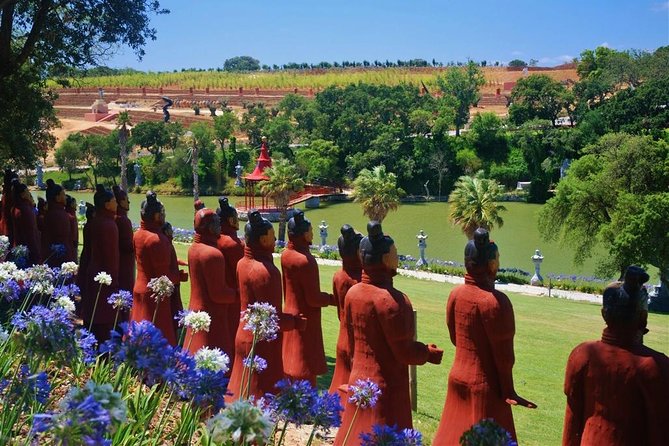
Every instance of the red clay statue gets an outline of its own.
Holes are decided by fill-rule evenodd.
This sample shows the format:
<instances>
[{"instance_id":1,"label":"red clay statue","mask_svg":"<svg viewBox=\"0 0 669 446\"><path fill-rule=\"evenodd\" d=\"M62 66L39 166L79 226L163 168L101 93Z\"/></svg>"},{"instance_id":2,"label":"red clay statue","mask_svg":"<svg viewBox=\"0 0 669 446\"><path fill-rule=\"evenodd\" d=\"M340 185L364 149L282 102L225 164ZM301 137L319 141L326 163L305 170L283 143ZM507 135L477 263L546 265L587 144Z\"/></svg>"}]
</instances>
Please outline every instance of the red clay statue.
<instances>
[{"instance_id":1,"label":"red clay statue","mask_svg":"<svg viewBox=\"0 0 669 446\"><path fill-rule=\"evenodd\" d=\"M351 367L351 359L348 349L347 327L345 322L346 318L343 312L345 305L345 296L349 289L361 280L362 268L358 254L358 248L363 235L356 233L350 225L346 224L341 227L341 235L338 240L339 253L342 260L342 269L337 271L333 278L333 294L337 305L340 324L339 333L336 348L336 361L329 392L334 393L338 392L340 387L348 383Z\"/></svg>"},{"instance_id":2,"label":"red clay statue","mask_svg":"<svg viewBox=\"0 0 669 446\"><path fill-rule=\"evenodd\" d=\"M34 203L32 196L26 185L20 182L15 178L12 187L13 203L13 207L11 211L12 223L12 228L11 233L13 236L12 246L25 245L29 251L29 256L28 261L29 265L37 264L41 263L40 236L37 226Z\"/></svg>"},{"instance_id":3,"label":"red clay statue","mask_svg":"<svg viewBox=\"0 0 669 446\"><path fill-rule=\"evenodd\" d=\"M171 268L172 246L170 241L162 231L162 227L165 222L165 209L154 192L148 192L141 206L141 218L140 229L134 234L133 241L137 266L137 275L133 292L133 303L131 314L131 321L153 320L155 311L155 319L154 323L161 331L170 344L176 345L177 341L175 332L170 298L166 298L158 304L158 309L156 313L156 302L152 296L152 292L147 286L150 279L167 276L174 285L179 279L178 274Z\"/></svg>"},{"instance_id":4,"label":"red clay statue","mask_svg":"<svg viewBox=\"0 0 669 446\"><path fill-rule=\"evenodd\" d=\"M74 248L74 243L70 220L70 217L65 209L66 201L66 196L65 191L62 186L56 184L52 179L48 179L46 191L47 208L44 219L44 232L42 233L43 245L47 250L42 252L42 255L47 264L52 267L60 266L64 262L76 261L77 254ZM53 250L54 245L62 245L65 249L65 253L61 255Z\"/></svg>"},{"instance_id":5,"label":"red clay statue","mask_svg":"<svg viewBox=\"0 0 669 446\"><path fill-rule=\"evenodd\" d=\"M499 253L496 245L490 241L487 230L480 228L475 231L475 239L469 241L465 249L465 284L455 287L448 298L446 318L451 341L455 346L455 359L449 375L447 396L439 427L433 441L434 445L458 445L462 434L484 418L492 418L516 439L511 406L517 404L532 408L537 406L518 396L514 389L512 370L514 363L513 339L515 332L515 325L512 304L506 295L494 289L494 283L499 263Z\"/></svg>"},{"instance_id":6,"label":"red clay statue","mask_svg":"<svg viewBox=\"0 0 669 446\"><path fill-rule=\"evenodd\" d=\"M240 317L240 304L236 271L238 263L244 255L244 242L238 237L237 233L239 226L238 214L235 208L230 206L227 198L219 197L219 207L216 211L220 219L221 225L221 233L217 241L217 247L223 253L225 260L225 280L228 287L237 290L234 303L227 304L225 311L228 317L228 321L227 326L229 331L227 335L229 341L225 341L230 345L230 351L226 351L231 358L234 358L234 340L238 328Z\"/></svg>"},{"instance_id":7,"label":"red clay statue","mask_svg":"<svg viewBox=\"0 0 669 446\"><path fill-rule=\"evenodd\" d=\"M281 274L273 263L272 255L276 239L273 227L269 221L263 218L258 211L251 211L248 216L249 220L245 227L245 256L238 262L237 273L241 304L241 309L245 310L250 303L265 302L275 307L279 315L281 332L297 329L304 330L307 319L282 312ZM282 355L282 332L272 341L261 341L256 346L256 354L267 361L267 369L259 373L253 373L249 395L259 397L276 391L275 384L284 377ZM252 332L244 329L244 324L239 324L235 340L235 355L228 390L231 394L227 399L231 401L239 399L239 389L245 379L242 375L245 373L243 363L249 354L252 344Z\"/></svg>"},{"instance_id":8,"label":"red clay statue","mask_svg":"<svg viewBox=\"0 0 669 446\"><path fill-rule=\"evenodd\" d=\"M297 209L288 223L289 242L281 257L281 262L285 300L285 313L302 314L307 318L307 325L304 331L293 330L285 333L283 337L283 362L285 375L294 380L301 379L310 381L312 385L316 386L316 377L327 372L321 324L321 308L334 303L332 295L321 291L318 267L315 259L309 250L313 237L312 225L301 210Z\"/></svg>"},{"instance_id":9,"label":"red clay statue","mask_svg":"<svg viewBox=\"0 0 669 446\"><path fill-rule=\"evenodd\" d=\"M225 270L225 258L216 245L220 232L220 221L218 216L213 210L202 208L195 213L194 227L196 233L192 244L188 252L188 259L191 293L189 309L193 311L206 311L211 318L211 324L208 332L200 331L194 335L189 327L186 334L185 341L188 350L193 354L203 346L218 347L230 356L232 349L228 334L228 305L236 299L236 290L227 286L223 275Z\"/></svg>"},{"instance_id":10,"label":"red clay statue","mask_svg":"<svg viewBox=\"0 0 669 446\"><path fill-rule=\"evenodd\" d=\"M344 312L348 329L349 350L353 355L348 389L342 400L345 406L341 427L335 439L335 445L342 446L350 425L351 429L346 444L358 445L360 433L370 432L374 424L397 425L400 429L412 427L408 364L422 365L427 362L439 364L444 353L434 345L427 345L413 340L415 329L412 306L407 296L393 287L393 277L398 266L397 252L393 239L383 234L380 222L372 221L368 225L368 236L360 241L360 252L362 263L362 281L351 288L346 295ZM351 395L350 386L360 379L370 379L376 383L381 391L378 401L372 408L360 409L353 420L357 406L347 400Z\"/></svg>"},{"instance_id":11,"label":"red clay statue","mask_svg":"<svg viewBox=\"0 0 669 446\"><path fill-rule=\"evenodd\" d=\"M109 338L117 312L107 301L109 296L118 290L119 266L119 254L118 229L114 220L117 208L116 200L112 192L106 189L101 185L97 185L94 197L95 211L95 217L90 223L89 235L90 249L90 257L84 274L85 280L85 291L82 295L81 307L85 327L89 327L92 320L92 331L100 344ZM94 280L96 275L103 271L112 277L111 285L102 285Z\"/></svg>"},{"instance_id":12,"label":"red clay statue","mask_svg":"<svg viewBox=\"0 0 669 446\"><path fill-rule=\"evenodd\" d=\"M648 275L638 267L630 267L627 272L625 286L618 283L610 285L604 292L602 314L606 324L601 340L582 343L572 351L567 364L564 388L567 400L562 444L566 446L591 445L637 445L660 446L669 444L669 358L664 354L648 348L641 343L642 334L646 332L647 314L645 307L647 296L637 286L629 286L628 275L642 276L641 284L648 280Z\"/></svg>"},{"instance_id":13,"label":"red clay statue","mask_svg":"<svg viewBox=\"0 0 669 446\"><path fill-rule=\"evenodd\" d=\"M132 292L135 280L135 256L133 242L133 230L131 221L128 217L129 207L130 205L127 193L117 186L112 187L117 203L117 210L115 218L115 222L118 228L119 236L120 267L119 270L119 289Z\"/></svg>"}]
</instances>

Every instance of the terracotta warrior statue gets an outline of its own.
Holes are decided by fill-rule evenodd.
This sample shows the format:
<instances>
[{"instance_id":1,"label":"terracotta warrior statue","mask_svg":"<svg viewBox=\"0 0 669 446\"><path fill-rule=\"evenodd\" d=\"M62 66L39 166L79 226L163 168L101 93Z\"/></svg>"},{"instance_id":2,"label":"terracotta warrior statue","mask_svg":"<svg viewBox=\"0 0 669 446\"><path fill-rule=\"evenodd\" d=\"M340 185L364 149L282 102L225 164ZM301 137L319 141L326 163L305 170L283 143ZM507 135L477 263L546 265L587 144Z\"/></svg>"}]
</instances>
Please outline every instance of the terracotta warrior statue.
<instances>
[{"instance_id":1,"label":"terracotta warrior statue","mask_svg":"<svg viewBox=\"0 0 669 446\"><path fill-rule=\"evenodd\" d=\"M72 261L77 262L78 260L79 234L79 229L77 215L77 203L75 198L69 195L66 195L66 204L65 208L68 218L71 236L72 244L73 255L74 257Z\"/></svg>"},{"instance_id":2,"label":"terracotta warrior statue","mask_svg":"<svg viewBox=\"0 0 669 446\"><path fill-rule=\"evenodd\" d=\"M2 200L0 204L0 235L8 236L10 243L13 243L13 236L12 209L14 208L14 204L12 188L13 180L18 179L18 175L12 169L5 169L3 177L2 196Z\"/></svg>"},{"instance_id":3,"label":"terracotta warrior statue","mask_svg":"<svg viewBox=\"0 0 669 446\"><path fill-rule=\"evenodd\" d=\"M79 267L75 283L79 287L81 296L84 296L88 292L86 288L87 284L87 271L91 255L91 230L95 216L95 206L88 202L85 203L86 209L86 221L84 224L82 231L82 249L79 260ZM77 315L81 318L83 318L81 301L77 305Z\"/></svg>"},{"instance_id":4,"label":"terracotta warrior statue","mask_svg":"<svg viewBox=\"0 0 669 446\"><path fill-rule=\"evenodd\" d=\"M447 301L446 318L451 341L455 347L455 359L449 375L447 396L440 423L433 443L441 445L458 444L462 434L484 418L492 418L516 439L511 405L520 405L535 409L535 404L524 399L517 394L514 388L512 371L514 363L513 341L515 330L513 309L509 297L493 288L499 264L499 252L496 244L489 240L488 230L480 228L474 232L474 239L468 242L465 249L465 283L454 288Z\"/></svg>"},{"instance_id":5,"label":"terracotta warrior statue","mask_svg":"<svg viewBox=\"0 0 669 446\"><path fill-rule=\"evenodd\" d=\"M352 226L346 224L340 229L341 235L338 240L338 248L342 263L342 268L336 272L333 278L333 294L337 305L340 324L339 333L336 348L336 361L329 392L334 393L338 392L340 386L348 383L351 367L351 357L348 347L347 327L345 322L346 318L343 312L345 305L345 296L349 289L361 280L362 270L358 250L362 235L354 230Z\"/></svg>"},{"instance_id":6,"label":"terracotta warrior statue","mask_svg":"<svg viewBox=\"0 0 669 446\"><path fill-rule=\"evenodd\" d=\"M608 286L603 293L602 315L606 324L601 340L582 343L573 350L567 362L564 389L567 401L562 444L568 446L600 444L613 445L642 445L657 446L669 444L669 358L664 354L644 346L641 342L642 335L647 331L647 297L640 287L648 279L648 275L639 267L630 267L625 275L625 283L615 283Z\"/></svg>"},{"instance_id":7,"label":"terracotta warrior statue","mask_svg":"<svg viewBox=\"0 0 669 446\"><path fill-rule=\"evenodd\" d=\"M281 257L285 303L285 312L293 314L303 314L307 319L307 328L303 331L291 331L284 334L283 341L283 360L285 374L292 379L301 379L310 381L312 385L316 386L316 377L327 372L321 324L321 308L335 303L333 295L321 291L318 264L308 249L313 240L313 229L310 221L306 219L302 210L296 209L288 223L289 242Z\"/></svg>"},{"instance_id":8,"label":"terracotta warrior statue","mask_svg":"<svg viewBox=\"0 0 669 446\"><path fill-rule=\"evenodd\" d=\"M440 364L444 352L433 344L428 345L413 340L415 327L411 302L405 294L393 287L393 277L396 273L399 260L393 239L383 233L381 224L375 220L367 224L368 236L361 240L359 247L362 265L362 281L350 288L346 295L344 312L346 324L348 328L349 352L353 351L351 371L348 383L347 395L342 396L345 407L342 419L342 426L347 427L354 421L348 438L358 440L360 433L370 432L374 424L397 425L398 429L412 428L408 365L412 364L421 365L427 363ZM360 411L353 421L357 406L349 402L350 386L358 380L369 378L379 386L381 394L375 406ZM341 428L335 439L335 445L342 445L349 428Z\"/></svg>"},{"instance_id":9,"label":"terracotta warrior statue","mask_svg":"<svg viewBox=\"0 0 669 446\"><path fill-rule=\"evenodd\" d=\"M206 311L212 319L209 331L200 331L193 335L189 328L186 334L185 343L189 351L193 354L203 346L218 347L230 356L232 350L230 341L228 337L228 305L236 300L236 289L228 287L224 277L226 268L224 256L217 247L217 243L220 233L220 221L218 216L212 209L202 208L195 213L195 233L193 242L188 252L188 259L190 282L190 311Z\"/></svg>"},{"instance_id":10,"label":"terracotta warrior statue","mask_svg":"<svg viewBox=\"0 0 669 446\"><path fill-rule=\"evenodd\" d=\"M131 320L136 321L146 320L151 321L156 310L156 302L152 296L152 292L147 286L150 279L167 276L173 284L179 283L178 270L171 269L172 257L172 243L162 231L162 227L165 222L165 209L154 192L150 191L141 205L141 220L139 230L134 234L133 239L137 269L137 275L133 292L133 304L131 312ZM159 302L155 320L155 324L170 343L175 346L177 342L173 321L171 301L171 296Z\"/></svg>"},{"instance_id":11,"label":"terracotta warrior statue","mask_svg":"<svg viewBox=\"0 0 669 446\"><path fill-rule=\"evenodd\" d=\"M117 205L113 192L98 184L94 195L95 217L90 223L89 235L90 255L85 273L85 285L81 303L83 319L86 327L92 324L92 331L100 344L109 338L117 311L107 302L108 297L113 293L119 290L119 235L115 220ZM99 272L104 272L110 275L112 279L111 285L101 285L93 279Z\"/></svg>"},{"instance_id":12,"label":"terracotta warrior statue","mask_svg":"<svg viewBox=\"0 0 669 446\"><path fill-rule=\"evenodd\" d=\"M133 236L134 234L131 221L128 217L130 206L129 198L126 192L118 186L114 185L112 189L117 202L117 210L115 218L115 222L118 228L119 236L119 249L120 257L119 280L119 289L132 292L135 280L135 256L133 242Z\"/></svg>"},{"instance_id":13,"label":"terracotta warrior statue","mask_svg":"<svg viewBox=\"0 0 669 446\"><path fill-rule=\"evenodd\" d=\"M65 211L66 199L66 193L62 186L57 184L51 179L46 179L46 196L47 204L47 208L44 219L43 246L48 250L42 252L42 256L51 267L59 266L64 262L76 261L77 253L75 250L69 214ZM52 250L53 245L63 245L66 251L62 255Z\"/></svg>"},{"instance_id":14,"label":"terracotta warrior statue","mask_svg":"<svg viewBox=\"0 0 669 446\"><path fill-rule=\"evenodd\" d=\"M275 384L284 377L282 355L282 333L292 330L304 330L307 322L303 316L282 313L282 297L281 274L274 264L272 256L276 240L274 230L271 223L262 217L257 210L249 212L248 221L245 227L245 256L238 262L237 273L242 312L250 303L265 302L275 307L279 315L280 333L275 340L258 342L255 353L267 362L267 368L260 373L253 373L249 395L262 396L276 391ZM244 325L240 322L235 339L235 355L228 390L231 393L227 400L235 400L239 398L239 390L242 383L244 371L243 362L249 354L252 344L252 332L244 329Z\"/></svg>"},{"instance_id":15,"label":"terracotta warrior statue","mask_svg":"<svg viewBox=\"0 0 669 446\"><path fill-rule=\"evenodd\" d=\"M230 205L227 197L218 197L219 206L216 211L220 219L221 227L221 233L217 241L217 247L222 252L225 259L225 282L228 287L237 290L234 303L226 304L226 311L228 319L227 326L229 330L226 343L230 346L230 350L225 352L232 358L234 358L234 341L239 323L240 315L240 311L239 288L237 280L237 264L244 255L244 243L238 236L239 224L238 215L236 209Z\"/></svg>"},{"instance_id":16,"label":"terracotta warrior statue","mask_svg":"<svg viewBox=\"0 0 669 446\"><path fill-rule=\"evenodd\" d=\"M32 195L25 184L21 183L16 177L12 184L12 205L11 216L12 228L11 233L13 237L12 244L13 247L23 245L29 249L28 266L41 263L42 258L40 247L40 235L38 230L34 203Z\"/></svg>"}]
</instances>

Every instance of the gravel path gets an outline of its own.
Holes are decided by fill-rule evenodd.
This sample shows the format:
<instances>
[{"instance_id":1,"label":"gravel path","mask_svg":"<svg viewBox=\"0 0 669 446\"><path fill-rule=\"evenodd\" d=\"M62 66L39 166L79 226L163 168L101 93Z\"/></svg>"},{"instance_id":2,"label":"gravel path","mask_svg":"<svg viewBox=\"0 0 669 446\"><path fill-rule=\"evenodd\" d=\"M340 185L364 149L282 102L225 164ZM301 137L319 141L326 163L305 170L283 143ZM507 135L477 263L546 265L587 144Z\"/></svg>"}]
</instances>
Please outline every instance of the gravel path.
<instances>
[{"instance_id":1,"label":"gravel path","mask_svg":"<svg viewBox=\"0 0 669 446\"><path fill-rule=\"evenodd\" d=\"M581 292L553 289L549 290L548 288L536 286L498 283L495 288L499 290L539 297L541 296L559 298L596 303L602 303L602 297L599 295L589 294ZM452 276L424 271L407 270L401 269L397 272L403 276L445 283L461 284L464 283L464 278L456 276ZM322 259L317 258L317 264L341 267L341 262L337 260Z\"/></svg>"}]
</instances>

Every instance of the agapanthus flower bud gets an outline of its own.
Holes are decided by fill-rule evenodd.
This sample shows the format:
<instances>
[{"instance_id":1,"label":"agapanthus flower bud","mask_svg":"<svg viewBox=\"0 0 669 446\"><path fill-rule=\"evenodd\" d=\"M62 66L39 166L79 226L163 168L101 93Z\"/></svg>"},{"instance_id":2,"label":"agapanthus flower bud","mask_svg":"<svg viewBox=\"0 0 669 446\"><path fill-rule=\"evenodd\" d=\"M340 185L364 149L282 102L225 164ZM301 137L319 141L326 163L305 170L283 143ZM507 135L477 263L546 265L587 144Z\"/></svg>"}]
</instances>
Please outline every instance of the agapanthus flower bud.
<instances>
[{"instance_id":1,"label":"agapanthus flower bud","mask_svg":"<svg viewBox=\"0 0 669 446\"><path fill-rule=\"evenodd\" d=\"M354 384L350 386L350 391L351 395L349 398L349 402L354 404L362 409L365 409L370 407L374 407L381 393L379 387L375 382L368 378L366 379L358 379Z\"/></svg>"},{"instance_id":2,"label":"agapanthus flower bud","mask_svg":"<svg viewBox=\"0 0 669 446\"><path fill-rule=\"evenodd\" d=\"M63 277L71 277L77 274L79 266L74 262L65 262L61 265L60 274Z\"/></svg>"},{"instance_id":3,"label":"agapanthus flower bud","mask_svg":"<svg viewBox=\"0 0 669 446\"><path fill-rule=\"evenodd\" d=\"M104 272L100 272L95 275L94 280L96 282L102 285L110 286L112 283L112 278L108 273Z\"/></svg>"},{"instance_id":4,"label":"agapanthus flower bud","mask_svg":"<svg viewBox=\"0 0 669 446\"><path fill-rule=\"evenodd\" d=\"M132 306L133 301L133 297L132 293L126 290L121 290L115 293L114 293L109 296L107 301L114 309L122 311L129 310Z\"/></svg>"},{"instance_id":5,"label":"agapanthus flower bud","mask_svg":"<svg viewBox=\"0 0 669 446\"><path fill-rule=\"evenodd\" d=\"M184 326L185 326L191 329L194 334L200 331L204 331L208 332L210 327L211 322L211 318L207 312L203 311L192 311L184 315Z\"/></svg>"},{"instance_id":6,"label":"agapanthus flower bud","mask_svg":"<svg viewBox=\"0 0 669 446\"><path fill-rule=\"evenodd\" d=\"M207 369L213 371L221 371L226 374L229 369L229 359L228 355L218 348L201 347L195 354L194 357L197 368L202 369Z\"/></svg>"},{"instance_id":7,"label":"agapanthus flower bud","mask_svg":"<svg viewBox=\"0 0 669 446\"><path fill-rule=\"evenodd\" d=\"M241 313L241 319L245 324L243 329L253 332L258 341L265 340L270 341L276 339L279 329L279 321L276 308L269 303L261 302L257 302L247 306L247 309Z\"/></svg>"},{"instance_id":8,"label":"agapanthus flower bud","mask_svg":"<svg viewBox=\"0 0 669 446\"><path fill-rule=\"evenodd\" d=\"M174 286L167 276L164 275L157 278L153 278L148 282L147 286L152 292L152 296L157 303L169 297L173 294L174 290Z\"/></svg>"}]
</instances>

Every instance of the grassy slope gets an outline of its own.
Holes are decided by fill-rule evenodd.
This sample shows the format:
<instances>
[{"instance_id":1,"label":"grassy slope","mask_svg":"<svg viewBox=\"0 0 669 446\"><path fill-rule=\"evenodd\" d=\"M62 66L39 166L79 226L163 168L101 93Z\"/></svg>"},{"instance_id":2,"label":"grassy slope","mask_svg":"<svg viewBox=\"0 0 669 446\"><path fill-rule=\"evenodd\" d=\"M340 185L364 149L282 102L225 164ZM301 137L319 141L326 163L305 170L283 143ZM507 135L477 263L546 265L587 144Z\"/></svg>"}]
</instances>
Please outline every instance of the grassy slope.
<instances>
[{"instance_id":1,"label":"grassy slope","mask_svg":"<svg viewBox=\"0 0 669 446\"><path fill-rule=\"evenodd\" d=\"M565 365L570 351L581 342L598 338L604 325L597 305L554 299L540 298L511 294L516 316L516 336L515 341L516 363L514 374L516 389L523 396L537 403L539 408L533 411L524 408L514 409L515 422L521 444L530 445L556 445L560 443L565 402L562 390ZM431 440L437 427L445 399L447 377L453 360L454 348L450 344L445 323L445 305L447 297L454 285L397 277L394 285L409 296L417 313L419 340L436 343L446 351L441 366L429 365L418 367L418 412L414 414L414 426L423 432L427 441ZM323 328L325 348L330 372L319 380L320 387L327 387L330 382L334 361L338 322L334 309L330 308L323 310ZM646 337L646 344L665 353L669 352L669 331L668 316L651 314L649 320L650 333ZM336 268L320 266L321 289L329 291ZM177 251L180 258L187 258L187 245L177 244ZM187 305L190 293L187 283L182 289L182 295Z\"/></svg>"}]
</instances>

